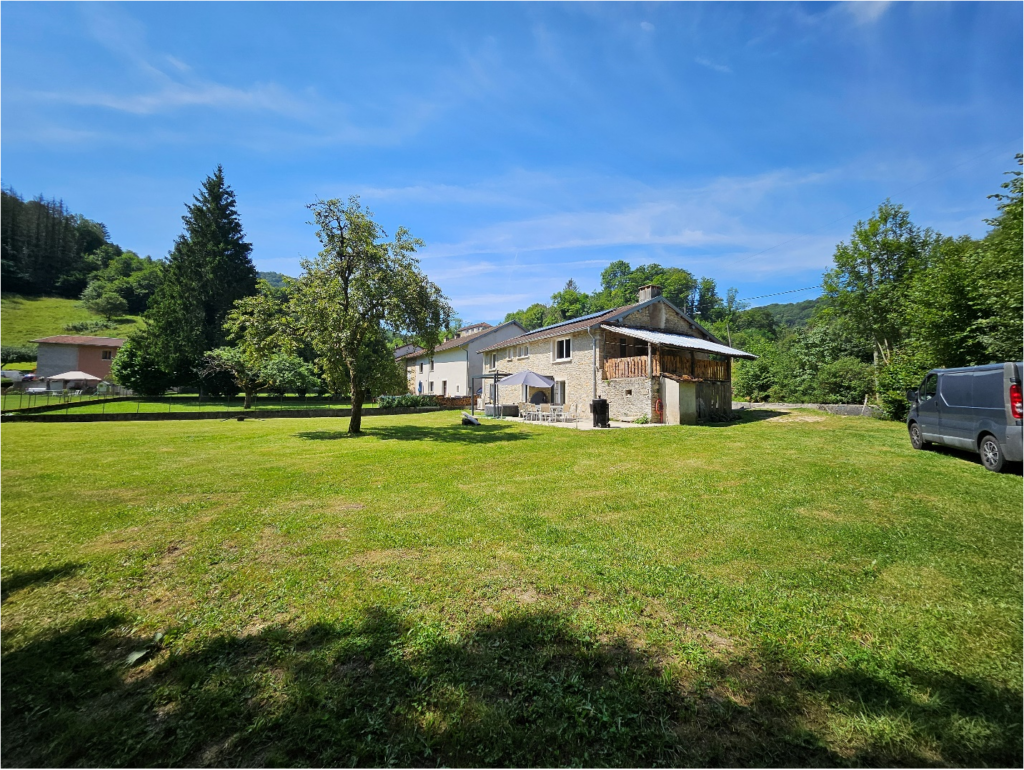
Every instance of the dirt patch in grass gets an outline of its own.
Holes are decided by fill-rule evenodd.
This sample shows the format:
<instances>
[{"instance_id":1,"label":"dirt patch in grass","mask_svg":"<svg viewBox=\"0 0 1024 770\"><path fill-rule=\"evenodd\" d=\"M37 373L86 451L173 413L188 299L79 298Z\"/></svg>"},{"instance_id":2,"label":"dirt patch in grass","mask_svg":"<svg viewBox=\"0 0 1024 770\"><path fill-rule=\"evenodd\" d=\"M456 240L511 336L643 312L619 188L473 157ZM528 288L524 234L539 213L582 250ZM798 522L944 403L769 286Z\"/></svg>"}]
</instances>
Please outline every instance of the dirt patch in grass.
<instances>
[{"instance_id":1,"label":"dirt patch in grass","mask_svg":"<svg viewBox=\"0 0 1024 770\"><path fill-rule=\"evenodd\" d=\"M384 566L418 559L422 557L422 551L415 549L384 549L366 551L350 557L346 562L360 566Z\"/></svg>"},{"instance_id":2,"label":"dirt patch in grass","mask_svg":"<svg viewBox=\"0 0 1024 770\"><path fill-rule=\"evenodd\" d=\"M826 416L798 414L789 413L769 418L765 422L770 424L787 423L811 423L822 422L827 419Z\"/></svg>"}]
</instances>

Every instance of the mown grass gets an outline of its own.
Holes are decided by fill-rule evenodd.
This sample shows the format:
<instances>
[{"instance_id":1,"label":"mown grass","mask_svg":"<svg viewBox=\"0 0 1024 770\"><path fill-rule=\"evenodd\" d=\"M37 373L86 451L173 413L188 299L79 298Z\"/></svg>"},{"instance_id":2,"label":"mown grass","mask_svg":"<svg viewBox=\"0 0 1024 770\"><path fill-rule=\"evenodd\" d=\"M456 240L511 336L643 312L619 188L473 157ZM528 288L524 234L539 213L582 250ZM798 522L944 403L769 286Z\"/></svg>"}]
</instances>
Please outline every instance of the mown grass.
<instances>
[{"instance_id":1,"label":"mown grass","mask_svg":"<svg viewBox=\"0 0 1024 770\"><path fill-rule=\"evenodd\" d=\"M55 335L80 333L65 331L64 326L72 323L105 320L101 317L84 308L78 300L48 297L30 297L5 293L0 300L0 341L4 345L27 345L34 339ZM92 336L123 337L138 325L140 318L133 316L126 316L112 324L110 328L88 334Z\"/></svg>"},{"instance_id":2,"label":"mown grass","mask_svg":"<svg viewBox=\"0 0 1024 770\"><path fill-rule=\"evenodd\" d=\"M462 428L453 412L367 419L365 436L349 439L338 419L211 423L4 425L3 436L3 762L7 765L790 765L1021 765L1022 478L988 473L968 454L912 451L902 426L869 419L757 411L730 425L587 432L500 422Z\"/></svg>"}]
</instances>

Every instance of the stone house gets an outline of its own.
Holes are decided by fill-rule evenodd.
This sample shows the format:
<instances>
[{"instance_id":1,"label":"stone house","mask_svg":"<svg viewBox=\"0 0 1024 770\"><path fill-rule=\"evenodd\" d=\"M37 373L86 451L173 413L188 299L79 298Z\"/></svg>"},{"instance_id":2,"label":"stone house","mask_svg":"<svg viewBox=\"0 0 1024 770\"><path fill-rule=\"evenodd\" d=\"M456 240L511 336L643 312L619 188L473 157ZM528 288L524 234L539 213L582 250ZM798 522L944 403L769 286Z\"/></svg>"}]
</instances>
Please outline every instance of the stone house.
<instances>
[{"instance_id":1,"label":"stone house","mask_svg":"<svg viewBox=\"0 0 1024 770\"><path fill-rule=\"evenodd\" d=\"M421 348L404 355L410 393L458 398L471 396L472 378L481 374L482 358L478 355L480 348L524 333L525 329L517 322L512 321L495 326L485 323L479 323L461 328L456 332L456 336L436 347L431 357Z\"/></svg>"},{"instance_id":2,"label":"stone house","mask_svg":"<svg viewBox=\"0 0 1024 770\"><path fill-rule=\"evenodd\" d=\"M75 335L59 335L32 340L38 347L36 374L37 378L44 378L70 371L79 371L104 379L109 377L112 363L119 349L124 343L125 339Z\"/></svg>"},{"instance_id":3,"label":"stone house","mask_svg":"<svg viewBox=\"0 0 1024 770\"><path fill-rule=\"evenodd\" d=\"M481 349L483 375L496 375L496 381L485 381L484 403L513 404L524 401L561 403L587 420L593 398L607 398L611 420L632 421L643 418L655 422L690 424L699 421L727 419L732 412L731 359L757 357L728 346L660 295L660 286L642 286L636 304L584 316L490 344ZM555 380L553 389L502 386L499 377L528 370Z\"/></svg>"}]
</instances>

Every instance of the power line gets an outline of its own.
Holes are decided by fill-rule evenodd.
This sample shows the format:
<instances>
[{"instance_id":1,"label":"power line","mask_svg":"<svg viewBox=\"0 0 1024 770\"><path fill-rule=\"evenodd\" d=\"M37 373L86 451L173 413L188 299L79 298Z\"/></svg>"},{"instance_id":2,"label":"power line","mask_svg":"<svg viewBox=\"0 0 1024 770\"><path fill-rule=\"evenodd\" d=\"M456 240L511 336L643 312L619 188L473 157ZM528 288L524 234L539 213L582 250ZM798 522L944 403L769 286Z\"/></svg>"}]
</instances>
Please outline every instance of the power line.
<instances>
[{"instance_id":1,"label":"power line","mask_svg":"<svg viewBox=\"0 0 1024 770\"><path fill-rule=\"evenodd\" d=\"M874 209L873 205L843 215L819 226L809 233L797 236L781 243L732 262L733 265L744 262L776 249L807 237L811 234L816 233L828 226L844 219L861 214L866 211ZM900 195L916 187L941 179L955 169L999 152L1003 152L1003 147L996 150L989 150L960 163L949 167L941 174L921 181L890 194L889 198ZM1015 150L1020 145L1015 141Z\"/></svg>"},{"instance_id":2,"label":"power line","mask_svg":"<svg viewBox=\"0 0 1024 770\"><path fill-rule=\"evenodd\" d=\"M821 290L821 285L816 286L789 290L763 295L752 297L737 298L739 300L745 301L776 296L784 294L793 293L811 290Z\"/></svg>"}]
</instances>

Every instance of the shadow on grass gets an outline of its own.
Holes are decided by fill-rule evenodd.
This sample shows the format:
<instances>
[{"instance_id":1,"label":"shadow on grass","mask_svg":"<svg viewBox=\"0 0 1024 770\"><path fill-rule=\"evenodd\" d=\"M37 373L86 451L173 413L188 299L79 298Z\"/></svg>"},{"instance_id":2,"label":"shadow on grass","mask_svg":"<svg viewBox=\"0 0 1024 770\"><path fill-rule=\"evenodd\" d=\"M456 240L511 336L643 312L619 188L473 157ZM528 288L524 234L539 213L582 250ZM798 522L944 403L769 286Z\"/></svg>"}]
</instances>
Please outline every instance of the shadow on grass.
<instances>
[{"instance_id":1,"label":"shadow on grass","mask_svg":"<svg viewBox=\"0 0 1024 770\"><path fill-rule=\"evenodd\" d=\"M514 426L505 424L483 424L478 426L464 426L458 425L444 426L397 425L364 427L361 436L375 437L381 440L416 441L452 443L488 443L523 440L531 438L530 434L524 431L517 430ZM344 431L306 431L294 434L300 438L308 440L326 441L361 437L351 435Z\"/></svg>"},{"instance_id":2,"label":"shadow on grass","mask_svg":"<svg viewBox=\"0 0 1024 770\"><path fill-rule=\"evenodd\" d=\"M27 587L67 577L77 572L83 565L75 563L67 563L60 566L36 570L10 573L0 580L0 602L6 602L9 594Z\"/></svg>"},{"instance_id":3,"label":"shadow on grass","mask_svg":"<svg viewBox=\"0 0 1024 770\"><path fill-rule=\"evenodd\" d=\"M928 450L940 455L961 460L977 466L982 466L980 454L972 451L939 444L929 444ZM1018 475L1022 475L1024 465L1007 461L1004 467L1004 472Z\"/></svg>"},{"instance_id":4,"label":"shadow on grass","mask_svg":"<svg viewBox=\"0 0 1024 770\"><path fill-rule=\"evenodd\" d=\"M698 423L702 427L715 427L722 428L762 421L782 416L789 413L787 412L770 409L762 409L754 407L734 410L733 415L737 418L729 421L710 421Z\"/></svg>"},{"instance_id":5,"label":"shadow on grass","mask_svg":"<svg viewBox=\"0 0 1024 770\"><path fill-rule=\"evenodd\" d=\"M204 766L208 765L425 766L640 766L657 765L794 766L963 764L1021 766L1021 695L945 673L913 671L886 674L851 668L823 675L786 666L776 656L751 654L714 666L698 680L685 680L623 639L595 639L558 614L535 611L484 621L459 638L451 638L380 609L370 609L357 619L296 630L274 627L248 637L218 637L186 651L161 650L150 663L129 670L124 656L145 643L123 635L128 619L113 615L22 643L3 655L2 758L5 765ZM826 717L838 711L869 730L839 754L821 738Z\"/></svg>"}]
</instances>

